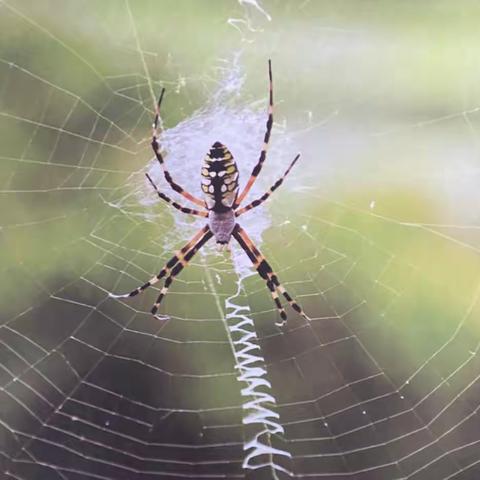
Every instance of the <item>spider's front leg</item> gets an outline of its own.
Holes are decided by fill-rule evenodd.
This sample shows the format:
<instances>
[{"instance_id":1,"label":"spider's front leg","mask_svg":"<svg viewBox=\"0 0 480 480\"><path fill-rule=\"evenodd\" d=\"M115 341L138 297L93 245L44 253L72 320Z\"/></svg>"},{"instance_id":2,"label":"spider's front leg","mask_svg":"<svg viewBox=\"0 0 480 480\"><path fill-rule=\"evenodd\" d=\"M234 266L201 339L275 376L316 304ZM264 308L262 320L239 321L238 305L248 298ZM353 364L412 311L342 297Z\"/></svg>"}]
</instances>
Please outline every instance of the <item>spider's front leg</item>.
<instances>
[{"instance_id":1,"label":"spider's front leg","mask_svg":"<svg viewBox=\"0 0 480 480\"><path fill-rule=\"evenodd\" d=\"M171 274L174 268L179 262L183 262L189 252L210 230L209 226L207 225L200 230L199 230L189 242L170 259L160 271L160 272L143 285L136 288L129 293L120 295L110 294L111 297L116 298L125 298L132 297L137 295L156 283L164 277Z\"/></svg>"},{"instance_id":2,"label":"spider's front leg","mask_svg":"<svg viewBox=\"0 0 480 480\"><path fill-rule=\"evenodd\" d=\"M310 320L298 303L294 300L279 281L276 275L269 264L240 225L236 224L232 234L239 244L249 257L260 276L265 280L274 300L283 322L277 325L282 326L285 322L287 317L278 298L276 291L277 290L283 295L293 309L309 322Z\"/></svg>"},{"instance_id":3,"label":"spider's front leg","mask_svg":"<svg viewBox=\"0 0 480 480\"><path fill-rule=\"evenodd\" d=\"M213 234L207 225L207 231L197 243L191 248L188 251L183 258L180 258L178 262L175 266L171 271L170 275L166 278L165 283L151 311L154 316L157 312L159 307L163 299L166 295L170 286L174 279L183 269L189 262L193 257L203 246L206 242L212 238Z\"/></svg>"}]
</instances>

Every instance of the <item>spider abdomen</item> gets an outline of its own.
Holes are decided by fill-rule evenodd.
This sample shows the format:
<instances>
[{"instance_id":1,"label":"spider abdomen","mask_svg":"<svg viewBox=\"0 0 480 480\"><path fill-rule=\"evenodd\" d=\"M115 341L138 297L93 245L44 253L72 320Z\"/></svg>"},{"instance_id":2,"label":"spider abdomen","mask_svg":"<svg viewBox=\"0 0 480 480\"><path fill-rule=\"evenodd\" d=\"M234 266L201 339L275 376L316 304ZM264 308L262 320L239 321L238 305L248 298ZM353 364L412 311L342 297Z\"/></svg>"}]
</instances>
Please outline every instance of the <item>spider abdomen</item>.
<instances>
[{"instance_id":1,"label":"spider abdomen","mask_svg":"<svg viewBox=\"0 0 480 480\"><path fill-rule=\"evenodd\" d=\"M201 173L202 175L202 190L204 193L207 206L209 210L219 213L226 212L231 209L235 201L238 191L238 180L239 174L237 166L229 149L219 142L215 142L206 156L204 162Z\"/></svg>"}]
</instances>

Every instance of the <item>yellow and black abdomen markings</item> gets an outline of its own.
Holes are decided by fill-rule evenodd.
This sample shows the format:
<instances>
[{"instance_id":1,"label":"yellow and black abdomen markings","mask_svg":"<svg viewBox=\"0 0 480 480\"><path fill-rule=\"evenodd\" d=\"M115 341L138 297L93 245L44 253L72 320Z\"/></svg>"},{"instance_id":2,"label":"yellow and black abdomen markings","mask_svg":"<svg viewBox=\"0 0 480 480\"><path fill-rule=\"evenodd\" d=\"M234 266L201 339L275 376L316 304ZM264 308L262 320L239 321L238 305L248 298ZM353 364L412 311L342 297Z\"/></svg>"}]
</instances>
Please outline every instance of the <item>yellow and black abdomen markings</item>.
<instances>
[{"instance_id":1,"label":"yellow and black abdomen markings","mask_svg":"<svg viewBox=\"0 0 480 480\"><path fill-rule=\"evenodd\" d=\"M238 180L239 174L237 166L229 149L219 142L215 142L206 156L204 162L201 173L202 175L202 190L206 197L207 208L216 212L225 212L231 208L236 198L238 190Z\"/></svg>"}]
</instances>

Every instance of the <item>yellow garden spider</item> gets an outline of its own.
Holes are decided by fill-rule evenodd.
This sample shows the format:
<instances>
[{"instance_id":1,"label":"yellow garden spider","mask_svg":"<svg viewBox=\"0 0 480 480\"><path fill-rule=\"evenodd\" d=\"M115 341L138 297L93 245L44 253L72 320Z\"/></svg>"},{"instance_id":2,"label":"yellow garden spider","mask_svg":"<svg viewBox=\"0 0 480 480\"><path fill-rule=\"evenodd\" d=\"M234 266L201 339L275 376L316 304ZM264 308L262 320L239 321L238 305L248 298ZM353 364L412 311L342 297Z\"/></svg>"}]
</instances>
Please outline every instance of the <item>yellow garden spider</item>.
<instances>
[{"instance_id":1,"label":"yellow garden spider","mask_svg":"<svg viewBox=\"0 0 480 480\"><path fill-rule=\"evenodd\" d=\"M165 283L151 311L155 315L173 280L179 274L201 247L214 236L219 245L228 245L232 235L249 257L258 273L266 282L283 322L276 323L280 326L285 324L287 316L281 304L277 291L282 294L295 311L308 320L306 315L281 284L265 258L256 247L245 231L234 219L239 216L263 203L282 183L300 156L296 156L281 178L276 181L265 194L242 208L238 208L250 190L261 170L267 154L273 121L273 96L271 63L269 59L269 97L268 116L263 146L259 158L243 191L239 195L238 169L232 155L226 146L219 142L215 142L206 156L201 171L202 178L201 187L205 195L205 201L197 198L175 183L166 167L158 141L158 125L160 108L165 89L162 90L156 109L151 142L155 155L163 170L166 181L170 184L171 188L188 200L202 208L202 211L185 207L175 202L159 190L148 174L146 176L160 198L184 213L209 218L208 224L198 231L190 241L169 260L159 273L142 286L125 295L111 295L117 298L134 297L166 276Z\"/></svg>"}]
</instances>

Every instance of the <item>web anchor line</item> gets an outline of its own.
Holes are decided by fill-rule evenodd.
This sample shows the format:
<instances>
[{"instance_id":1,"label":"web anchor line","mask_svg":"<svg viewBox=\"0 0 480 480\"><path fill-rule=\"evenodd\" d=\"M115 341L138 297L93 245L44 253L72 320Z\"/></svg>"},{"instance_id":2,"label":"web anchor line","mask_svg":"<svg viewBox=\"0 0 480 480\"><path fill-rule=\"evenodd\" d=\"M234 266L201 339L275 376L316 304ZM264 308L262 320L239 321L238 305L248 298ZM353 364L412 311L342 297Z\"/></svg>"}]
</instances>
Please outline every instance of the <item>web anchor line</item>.
<instances>
[{"instance_id":1,"label":"web anchor line","mask_svg":"<svg viewBox=\"0 0 480 480\"><path fill-rule=\"evenodd\" d=\"M273 479L278 480L292 478L291 454L285 449L284 428L279 422L279 415L276 411L276 400L271 391L271 384L265 377L267 372L253 321L248 315L250 311L249 307L238 305L232 301L238 295L238 291L234 296L230 297L226 300L226 314L225 319L232 341L236 365L239 372L237 380L247 384L241 391L241 396L245 399L243 404L244 446L245 455L242 466L247 471L246 478L253 478L257 475L259 469L270 470Z\"/></svg>"}]
</instances>

